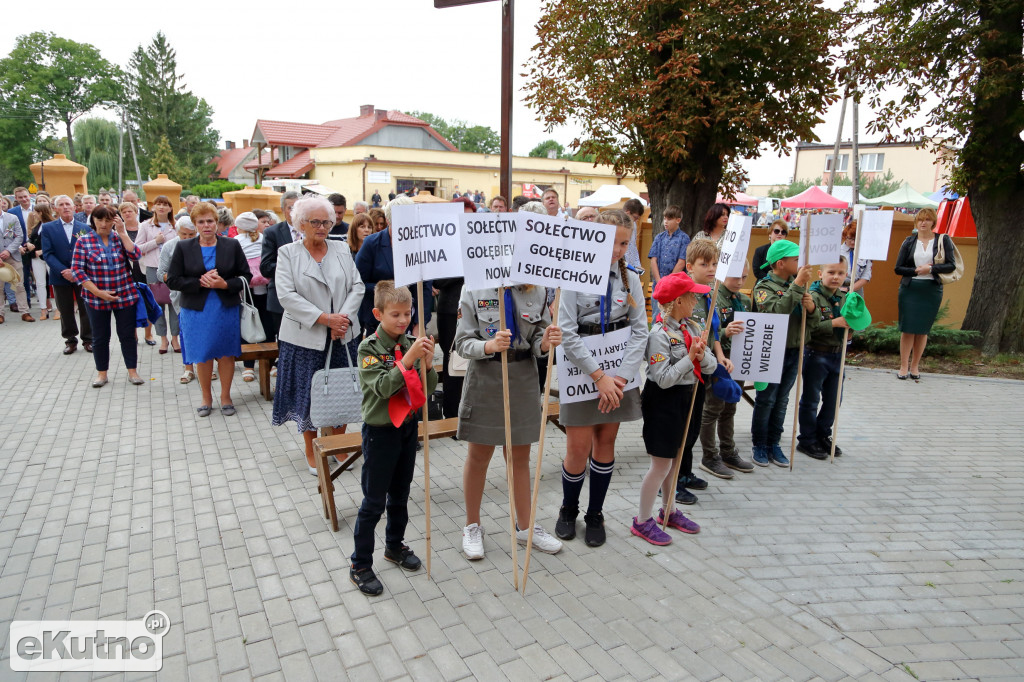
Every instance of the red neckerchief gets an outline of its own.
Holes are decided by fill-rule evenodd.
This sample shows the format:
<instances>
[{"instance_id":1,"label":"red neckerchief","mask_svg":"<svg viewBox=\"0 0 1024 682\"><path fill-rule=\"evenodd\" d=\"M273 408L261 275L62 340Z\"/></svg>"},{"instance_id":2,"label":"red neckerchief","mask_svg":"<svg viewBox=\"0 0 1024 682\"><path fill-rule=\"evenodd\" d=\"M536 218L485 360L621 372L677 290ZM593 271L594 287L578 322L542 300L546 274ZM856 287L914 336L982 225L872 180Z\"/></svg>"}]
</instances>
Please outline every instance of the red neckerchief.
<instances>
[{"instance_id":1,"label":"red neckerchief","mask_svg":"<svg viewBox=\"0 0 1024 682\"><path fill-rule=\"evenodd\" d=\"M691 348L693 341L693 337L687 328L684 320L680 324L680 329L683 333L684 341L687 351ZM694 373L697 381L703 384L704 380L699 366L694 366Z\"/></svg>"}]
</instances>

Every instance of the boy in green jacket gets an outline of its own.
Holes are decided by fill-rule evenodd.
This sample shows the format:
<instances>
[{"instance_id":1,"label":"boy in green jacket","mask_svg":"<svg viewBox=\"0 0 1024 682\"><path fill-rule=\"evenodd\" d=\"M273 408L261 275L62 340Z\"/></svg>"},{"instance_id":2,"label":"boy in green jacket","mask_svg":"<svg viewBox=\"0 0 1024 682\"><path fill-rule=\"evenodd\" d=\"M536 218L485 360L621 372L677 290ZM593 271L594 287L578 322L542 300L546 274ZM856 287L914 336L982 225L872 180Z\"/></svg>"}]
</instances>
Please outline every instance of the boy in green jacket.
<instances>
[{"instance_id":1,"label":"boy in green jacket","mask_svg":"<svg viewBox=\"0 0 1024 682\"><path fill-rule=\"evenodd\" d=\"M364 459L361 480L364 497L358 513L354 531L355 550L351 556L350 580L366 595L380 595L384 588L372 570L375 528L383 513L387 511L384 558L410 571L418 570L422 562L403 541L408 519L408 500L415 464L418 435L418 410L436 387L438 378L433 366L434 341L432 337L408 338L405 333L412 319L412 297L408 287L394 287L393 281L385 280L375 286L373 315L380 323L376 331L360 343L358 355L359 377L363 395L362 410L364 423L362 429ZM420 380L419 362L429 363L426 391Z\"/></svg>"}]
</instances>

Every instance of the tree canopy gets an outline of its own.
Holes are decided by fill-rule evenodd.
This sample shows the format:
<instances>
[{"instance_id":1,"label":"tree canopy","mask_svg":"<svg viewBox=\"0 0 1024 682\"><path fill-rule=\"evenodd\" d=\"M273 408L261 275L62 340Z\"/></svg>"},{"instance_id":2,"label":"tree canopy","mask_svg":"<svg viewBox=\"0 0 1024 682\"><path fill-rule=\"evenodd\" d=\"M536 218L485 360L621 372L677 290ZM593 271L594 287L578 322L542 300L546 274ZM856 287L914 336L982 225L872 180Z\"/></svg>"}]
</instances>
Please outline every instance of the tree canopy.
<instances>
[{"instance_id":1,"label":"tree canopy","mask_svg":"<svg viewBox=\"0 0 1024 682\"><path fill-rule=\"evenodd\" d=\"M73 130L74 144L79 157L79 161L89 169L88 179L91 186L100 187L116 187L118 178L118 151L120 147L120 130L114 122L99 118L85 118L76 122Z\"/></svg>"},{"instance_id":2,"label":"tree canopy","mask_svg":"<svg viewBox=\"0 0 1024 682\"><path fill-rule=\"evenodd\" d=\"M120 68L106 60L95 47L43 32L35 32L17 38L15 45L7 57L0 61L0 89L4 94L4 105L11 103L15 110L32 117L37 125L36 138L46 127L63 128L67 136L69 158L77 160L71 126L78 118L104 103L117 103L123 99L122 72Z\"/></svg>"},{"instance_id":3,"label":"tree canopy","mask_svg":"<svg viewBox=\"0 0 1024 682\"><path fill-rule=\"evenodd\" d=\"M448 120L428 112L411 111L407 113L426 122L460 151L473 153L496 154L500 152L500 136L488 126L472 125L464 121L456 119Z\"/></svg>"},{"instance_id":4,"label":"tree canopy","mask_svg":"<svg viewBox=\"0 0 1024 682\"><path fill-rule=\"evenodd\" d=\"M772 0L758 5L756 11L740 0L629 0L547 0L538 26L539 42L528 65L527 103L534 107L550 129L573 120L584 131L572 146L595 156L597 162L613 164L619 173L636 173L647 183L656 227L666 204L679 204L683 210L683 228L695 232L715 197L720 183L736 186L741 178L733 171L739 158L757 158L763 144L780 151L799 139L814 139L813 130L826 106L836 99L832 50L842 34L843 21L819 3L802 0Z\"/></svg>"},{"instance_id":5,"label":"tree canopy","mask_svg":"<svg viewBox=\"0 0 1024 682\"><path fill-rule=\"evenodd\" d=\"M925 138L928 144L944 146L954 154L953 188L968 195L978 234L978 262L964 328L981 332L985 351L1024 351L1024 240L1021 233L1020 208L1024 201L1024 72L1024 3L1013 0L881 0L871 13L858 17L863 33L848 69L877 114L869 129L891 137Z\"/></svg>"},{"instance_id":6,"label":"tree canopy","mask_svg":"<svg viewBox=\"0 0 1024 682\"><path fill-rule=\"evenodd\" d=\"M150 166L162 138L166 138L169 147L177 161L179 176L173 179L187 187L208 180L212 169L211 160L218 150L219 133L212 126L213 111L206 101L188 90L183 75L177 71L176 53L162 32L158 32L148 47L139 46L133 54L129 63L127 106L132 123L138 130L138 141L141 148L140 159L143 174L155 175Z\"/></svg>"}]
</instances>

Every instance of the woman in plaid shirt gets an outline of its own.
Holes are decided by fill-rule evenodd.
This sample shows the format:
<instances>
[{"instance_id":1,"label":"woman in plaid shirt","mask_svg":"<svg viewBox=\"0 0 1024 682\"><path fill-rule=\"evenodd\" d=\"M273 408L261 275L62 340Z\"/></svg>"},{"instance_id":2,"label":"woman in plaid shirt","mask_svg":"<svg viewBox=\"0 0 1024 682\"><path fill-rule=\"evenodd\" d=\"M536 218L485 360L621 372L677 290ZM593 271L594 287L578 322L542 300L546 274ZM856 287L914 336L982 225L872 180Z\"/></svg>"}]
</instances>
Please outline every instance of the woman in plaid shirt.
<instances>
[{"instance_id":1,"label":"woman in plaid shirt","mask_svg":"<svg viewBox=\"0 0 1024 682\"><path fill-rule=\"evenodd\" d=\"M135 336L136 306L139 295L132 278L129 260L137 262L142 254L128 234L124 223L112 207L100 206L91 211L90 224L93 230L77 240L73 253L71 270L76 284L83 287L83 297L93 333L93 355L98 375L91 385L96 389L106 385L109 362L109 347L111 335L111 312L114 319L129 380L133 385L141 385L143 381L137 371L137 353Z\"/></svg>"}]
</instances>

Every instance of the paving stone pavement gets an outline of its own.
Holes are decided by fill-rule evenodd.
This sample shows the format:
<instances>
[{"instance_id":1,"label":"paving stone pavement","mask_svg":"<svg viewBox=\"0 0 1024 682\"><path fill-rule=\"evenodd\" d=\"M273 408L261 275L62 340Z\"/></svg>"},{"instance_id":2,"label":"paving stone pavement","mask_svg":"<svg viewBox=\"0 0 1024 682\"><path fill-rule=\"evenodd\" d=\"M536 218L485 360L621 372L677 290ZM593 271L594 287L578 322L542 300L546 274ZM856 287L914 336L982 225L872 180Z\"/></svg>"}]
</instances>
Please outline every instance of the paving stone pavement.
<instances>
[{"instance_id":1,"label":"paving stone pavement","mask_svg":"<svg viewBox=\"0 0 1024 682\"><path fill-rule=\"evenodd\" d=\"M271 405L235 373L235 417L196 418L198 385L179 386L180 357L140 345L141 387L130 386L115 348L109 386L92 390L93 358L82 351L64 358L57 322L24 323L12 315L0 329L6 414L0 459L0 679L54 679L56 673L14 673L9 667L8 632L12 619L138 619L155 607L171 616L160 680L564 679L835 680L1024 679L1024 465L1021 454L1024 384L926 375L920 382L898 382L890 372L850 370L839 439L846 453L832 465L797 455L794 472L772 467L726 481L714 479L687 513L704 527L699 536L674 535L673 545L656 549L629 534L646 461L638 422L623 427L605 512L610 541L597 550L573 540L559 555L533 554L527 596L513 590L504 469L496 458L484 495L487 559L470 564L461 554L463 443L445 439L431 444L432 580L376 558L386 594L369 600L352 587L347 576L353 522L360 498L358 468L338 478L339 533L329 531L294 427L270 427ZM552 530L561 494L559 472L565 437L549 427L538 518ZM423 557L425 520L421 469L414 484L408 542ZM750 407L739 406L739 445L748 448ZM143 675L96 674L96 679L147 678Z\"/></svg>"}]
</instances>

